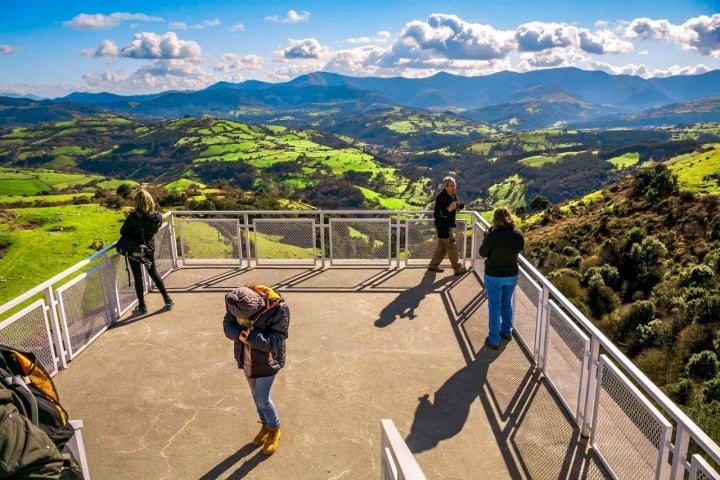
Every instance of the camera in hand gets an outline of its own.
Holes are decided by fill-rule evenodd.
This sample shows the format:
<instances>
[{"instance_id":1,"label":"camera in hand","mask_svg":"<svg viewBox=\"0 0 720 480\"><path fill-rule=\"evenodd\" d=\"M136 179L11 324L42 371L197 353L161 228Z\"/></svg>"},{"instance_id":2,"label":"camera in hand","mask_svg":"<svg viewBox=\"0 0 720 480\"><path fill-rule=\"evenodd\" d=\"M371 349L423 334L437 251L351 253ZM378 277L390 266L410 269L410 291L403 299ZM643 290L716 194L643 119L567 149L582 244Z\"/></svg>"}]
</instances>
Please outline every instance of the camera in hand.
<instances>
[{"instance_id":1,"label":"camera in hand","mask_svg":"<svg viewBox=\"0 0 720 480\"><path fill-rule=\"evenodd\" d=\"M463 210L465 208L465 204L463 203L459 203L458 202L457 207L458 212L459 210Z\"/></svg>"}]
</instances>

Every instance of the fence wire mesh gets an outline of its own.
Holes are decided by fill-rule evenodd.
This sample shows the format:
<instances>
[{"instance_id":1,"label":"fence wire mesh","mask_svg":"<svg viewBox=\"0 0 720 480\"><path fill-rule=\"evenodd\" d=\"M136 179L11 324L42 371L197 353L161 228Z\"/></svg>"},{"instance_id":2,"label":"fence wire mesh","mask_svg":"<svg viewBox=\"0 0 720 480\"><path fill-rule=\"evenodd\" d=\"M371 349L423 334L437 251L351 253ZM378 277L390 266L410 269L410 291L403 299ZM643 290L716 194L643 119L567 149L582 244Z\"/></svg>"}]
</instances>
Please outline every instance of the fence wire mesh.
<instances>
[{"instance_id":1,"label":"fence wire mesh","mask_svg":"<svg viewBox=\"0 0 720 480\"><path fill-rule=\"evenodd\" d=\"M100 267L95 267L57 290L58 299L60 303L63 321L62 325L69 343L67 346L71 359L101 333L106 330L110 323L103 290L103 280Z\"/></svg>"},{"instance_id":2,"label":"fence wire mesh","mask_svg":"<svg viewBox=\"0 0 720 480\"><path fill-rule=\"evenodd\" d=\"M240 233L240 223L238 219L193 219L179 218L178 222L179 238L179 255L185 263L191 264L214 263L239 263L242 258L248 258L244 253L243 239Z\"/></svg>"},{"instance_id":3,"label":"fence wire mesh","mask_svg":"<svg viewBox=\"0 0 720 480\"><path fill-rule=\"evenodd\" d=\"M514 307L516 311L514 317L514 322L513 327L522 340L529 352L533 352L535 349L536 321L537 313L540 303L540 299L541 287L534 283L523 270L519 273L518 286L515 293Z\"/></svg>"},{"instance_id":4,"label":"fence wire mesh","mask_svg":"<svg viewBox=\"0 0 720 480\"><path fill-rule=\"evenodd\" d=\"M417 265L426 264L432 257L438 241L433 218L427 219L406 219L405 238L406 238L405 249L405 263L408 265ZM456 221L455 237L459 259L462 263L467 257L467 223L464 219ZM449 265L449 261L446 257L443 261L443 265Z\"/></svg>"},{"instance_id":5,"label":"fence wire mesh","mask_svg":"<svg viewBox=\"0 0 720 480\"><path fill-rule=\"evenodd\" d=\"M544 369L544 373L558 394L573 418L578 419L578 405L580 398L580 388L582 384L583 360L589 347L589 338L578 329L571 320L552 300L549 304L549 315L548 319L546 361Z\"/></svg>"},{"instance_id":6,"label":"fence wire mesh","mask_svg":"<svg viewBox=\"0 0 720 480\"><path fill-rule=\"evenodd\" d=\"M47 370L50 375L54 375L58 370L52 338L46 313L46 304L44 300L38 300L13 316L0 323L0 343L17 348L17 349L34 353L38 362Z\"/></svg>"},{"instance_id":7,"label":"fence wire mesh","mask_svg":"<svg viewBox=\"0 0 720 480\"><path fill-rule=\"evenodd\" d=\"M392 252L392 242L391 223L390 219L355 219L331 218L329 222L329 231L331 264L356 265L390 265Z\"/></svg>"},{"instance_id":8,"label":"fence wire mesh","mask_svg":"<svg viewBox=\"0 0 720 480\"><path fill-rule=\"evenodd\" d=\"M315 223L313 219L254 219L253 224L253 232L255 259L258 265L278 264L293 265L314 265L317 255L316 242Z\"/></svg>"},{"instance_id":9,"label":"fence wire mesh","mask_svg":"<svg viewBox=\"0 0 720 480\"><path fill-rule=\"evenodd\" d=\"M600 374L596 396L596 411L594 421L592 445L618 478L639 479L657 478L660 450L667 446L672 428L669 422L660 415L648 400L638 395L629 380L616 369L603 354L600 361Z\"/></svg>"},{"instance_id":10,"label":"fence wire mesh","mask_svg":"<svg viewBox=\"0 0 720 480\"><path fill-rule=\"evenodd\" d=\"M134 280L129 265L129 261L123 255L115 254L110 259L110 272L111 278L114 274L114 283L116 290L116 297L118 312L118 316L132 305L132 302L136 300L136 296L134 288Z\"/></svg>"},{"instance_id":11,"label":"fence wire mesh","mask_svg":"<svg viewBox=\"0 0 720 480\"><path fill-rule=\"evenodd\" d=\"M720 474L710 466L710 464L701 456L697 454L692 456L689 480L716 480L720 479Z\"/></svg>"}]
</instances>

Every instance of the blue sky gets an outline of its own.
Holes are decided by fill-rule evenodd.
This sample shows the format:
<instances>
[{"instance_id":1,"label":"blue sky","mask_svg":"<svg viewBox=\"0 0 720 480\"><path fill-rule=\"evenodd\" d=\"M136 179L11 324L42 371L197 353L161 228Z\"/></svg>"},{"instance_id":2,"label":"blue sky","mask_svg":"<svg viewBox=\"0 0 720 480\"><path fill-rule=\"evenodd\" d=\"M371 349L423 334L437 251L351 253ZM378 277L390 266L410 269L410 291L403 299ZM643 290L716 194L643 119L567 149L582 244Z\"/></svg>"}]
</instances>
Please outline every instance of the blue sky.
<instances>
[{"instance_id":1,"label":"blue sky","mask_svg":"<svg viewBox=\"0 0 720 480\"><path fill-rule=\"evenodd\" d=\"M680 74L696 74L720 68L720 0L687 0L511 1L331 0L296 1L212 0L196 1L136 0L110 1L0 0L0 92L55 98L74 91L107 92L128 94L200 89L220 81L238 82L253 79L279 83L313 71L328 71L355 76L391 76L424 77L443 71L467 76L484 75L504 70L522 71L567 66L649 78Z\"/></svg>"}]
</instances>

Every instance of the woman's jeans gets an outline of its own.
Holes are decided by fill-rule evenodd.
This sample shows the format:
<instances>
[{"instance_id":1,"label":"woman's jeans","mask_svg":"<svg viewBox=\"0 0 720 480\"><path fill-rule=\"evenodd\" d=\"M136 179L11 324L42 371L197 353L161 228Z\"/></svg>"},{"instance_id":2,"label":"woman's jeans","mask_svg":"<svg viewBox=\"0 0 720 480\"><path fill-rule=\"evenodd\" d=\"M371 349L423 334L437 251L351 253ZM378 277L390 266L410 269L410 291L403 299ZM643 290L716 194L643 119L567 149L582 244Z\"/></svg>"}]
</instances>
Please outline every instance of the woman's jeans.
<instances>
[{"instance_id":1,"label":"woman's jeans","mask_svg":"<svg viewBox=\"0 0 720 480\"><path fill-rule=\"evenodd\" d=\"M279 427L280 423L275 407L270 397L270 391L276 375L266 376L267 377L251 378L247 378L250 388L257 410L259 416L262 422L269 428L275 428Z\"/></svg>"},{"instance_id":2,"label":"woman's jeans","mask_svg":"<svg viewBox=\"0 0 720 480\"><path fill-rule=\"evenodd\" d=\"M506 277L495 277L485 274L484 279L485 287L489 309L489 343L497 346L500 342L500 335L511 336L513 327L513 317L512 298L514 290L518 282L518 276Z\"/></svg>"}]
</instances>

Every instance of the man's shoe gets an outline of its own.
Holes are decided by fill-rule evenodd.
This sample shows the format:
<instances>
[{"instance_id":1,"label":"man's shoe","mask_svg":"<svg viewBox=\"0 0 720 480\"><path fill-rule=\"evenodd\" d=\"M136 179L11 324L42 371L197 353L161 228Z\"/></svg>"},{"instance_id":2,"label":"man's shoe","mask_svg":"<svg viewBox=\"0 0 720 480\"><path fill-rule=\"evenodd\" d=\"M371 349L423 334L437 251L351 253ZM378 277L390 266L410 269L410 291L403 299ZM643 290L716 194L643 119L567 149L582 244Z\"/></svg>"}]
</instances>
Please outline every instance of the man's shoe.
<instances>
[{"instance_id":1,"label":"man's shoe","mask_svg":"<svg viewBox=\"0 0 720 480\"><path fill-rule=\"evenodd\" d=\"M134 314L140 314L140 315L148 313L147 312L147 307L144 305L137 305L133 311Z\"/></svg>"},{"instance_id":2,"label":"man's shoe","mask_svg":"<svg viewBox=\"0 0 720 480\"><path fill-rule=\"evenodd\" d=\"M465 266L461 266L460 268L454 271L455 276L456 275L460 275L464 274L468 271L466 267Z\"/></svg>"},{"instance_id":3,"label":"man's shoe","mask_svg":"<svg viewBox=\"0 0 720 480\"><path fill-rule=\"evenodd\" d=\"M427 271L432 272L441 272L445 271L441 268L433 266L431 266L427 268Z\"/></svg>"},{"instance_id":4,"label":"man's shoe","mask_svg":"<svg viewBox=\"0 0 720 480\"><path fill-rule=\"evenodd\" d=\"M491 349L496 350L498 349L498 345L494 345L490 343L489 337L487 337L485 341L485 346L489 347Z\"/></svg>"},{"instance_id":5,"label":"man's shoe","mask_svg":"<svg viewBox=\"0 0 720 480\"><path fill-rule=\"evenodd\" d=\"M506 335L508 334L500 333L501 338L502 338L509 341L512 340L512 334Z\"/></svg>"},{"instance_id":6,"label":"man's shoe","mask_svg":"<svg viewBox=\"0 0 720 480\"><path fill-rule=\"evenodd\" d=\"M167 299L165 303L165 307L167 310L171 310L174 305L174 303L171 299Z\"/></svg>"}]
</instances>

